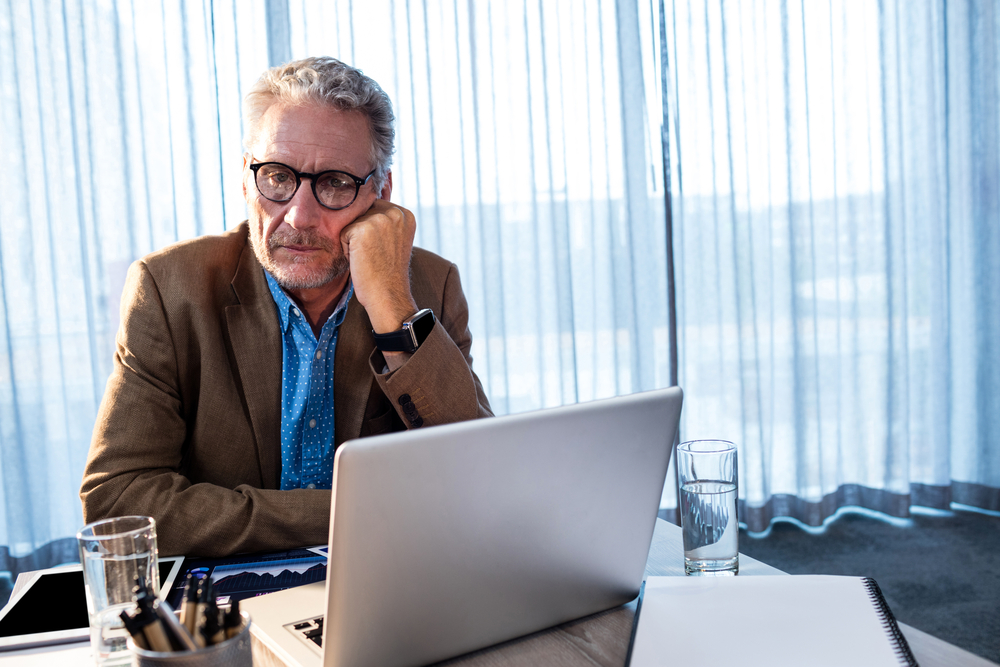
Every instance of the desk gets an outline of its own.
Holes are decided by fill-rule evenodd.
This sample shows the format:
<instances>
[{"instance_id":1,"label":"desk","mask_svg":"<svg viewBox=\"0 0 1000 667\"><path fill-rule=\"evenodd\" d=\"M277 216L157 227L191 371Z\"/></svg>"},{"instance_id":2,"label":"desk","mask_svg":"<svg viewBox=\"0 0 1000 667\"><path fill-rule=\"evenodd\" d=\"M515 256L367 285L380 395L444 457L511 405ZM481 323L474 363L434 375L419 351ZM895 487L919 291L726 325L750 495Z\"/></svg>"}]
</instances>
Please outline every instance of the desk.
<instances>
[{"instance_id":1,"label":"desk","mask_svg":"<svg viewBox=\"0 0 1000 667\"><path fill-rule=\"evenodd\" d=\"M450 667L489 667L549 665L592 667L621 667L624 663L635 610L635 601L623 606L496 646L481 650L440 664ZM900 622L900 627L921 667L997 667L997 665ZM658 519L646 567L646 575L683 576L683 548L680 528ZM0 653L0 667L46 667L56 660L62 665L92 666L89 645L77 644L13 652ZM740 559L740 576L782 574L779 570L741 554ZM254 667L269 667L281 665L259 645L254 645Z\"/></svg>"}]
</instances>

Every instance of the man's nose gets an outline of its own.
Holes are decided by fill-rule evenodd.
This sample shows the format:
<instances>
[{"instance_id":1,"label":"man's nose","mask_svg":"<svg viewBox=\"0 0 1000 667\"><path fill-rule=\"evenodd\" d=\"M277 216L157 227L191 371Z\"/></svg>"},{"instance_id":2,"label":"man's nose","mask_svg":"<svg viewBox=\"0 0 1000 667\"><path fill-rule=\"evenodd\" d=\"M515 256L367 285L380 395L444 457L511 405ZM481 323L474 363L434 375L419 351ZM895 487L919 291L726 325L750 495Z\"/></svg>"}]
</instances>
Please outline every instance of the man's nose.
<instances>
[{"instance_id":1,"label":"man's nose","mask_svg":"<svg viewBox=\"0 0 1000 667\"><path fill-rule=\"evenodd\" d=\"M322 209L313 193L310 179L303 179L297 191L289 201L284 217L285 222L297 229L307 228L316 226L319 222Z\"/></svg>"}]
</instances>

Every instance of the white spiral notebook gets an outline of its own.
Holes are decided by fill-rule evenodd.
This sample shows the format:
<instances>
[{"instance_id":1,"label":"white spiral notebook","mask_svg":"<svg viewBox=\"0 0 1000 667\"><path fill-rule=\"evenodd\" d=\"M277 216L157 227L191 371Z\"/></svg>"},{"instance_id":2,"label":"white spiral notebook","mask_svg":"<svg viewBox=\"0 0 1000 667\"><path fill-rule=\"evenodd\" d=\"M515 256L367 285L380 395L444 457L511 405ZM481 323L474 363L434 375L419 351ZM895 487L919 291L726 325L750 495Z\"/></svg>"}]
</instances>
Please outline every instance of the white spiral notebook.
<instances>
[{"instance_id":1,"label":"white spiral notebook","mask_svg":"<svg viewBox=\"0 0 1000 667\"><path fill-rule=\"evenodd\" d=\"M715 666L820 667L882 667L917 666L913 655L875 581L869 578L815 575L704 577L648 577L641 593L626 667L662 667L681 665Z\"/></svg>"}]
</instances>

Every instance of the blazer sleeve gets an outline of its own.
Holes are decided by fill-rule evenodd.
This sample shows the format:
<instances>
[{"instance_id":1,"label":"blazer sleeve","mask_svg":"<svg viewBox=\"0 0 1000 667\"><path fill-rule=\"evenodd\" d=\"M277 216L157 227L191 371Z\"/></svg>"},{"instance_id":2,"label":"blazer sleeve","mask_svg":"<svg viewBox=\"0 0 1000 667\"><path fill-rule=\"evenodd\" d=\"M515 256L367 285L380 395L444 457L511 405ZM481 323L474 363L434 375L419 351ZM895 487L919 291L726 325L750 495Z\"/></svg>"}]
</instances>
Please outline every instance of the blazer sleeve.
<instances>
[{"instance_id":1,"label":"blazer sleeve","mask_svg":"<svg viewBox=\"0 0 1000 667\"><path fill-rule=\"evenodd\" d=\"M472 338L468 325L469 316L468 305L462 289L457 267L450 263L443 283L439 312L435 313L438 321L426 339L404 365L392 372L382 373L386 366L383 356L376 348L369 360L375 377L384 394L389 398L401 420L409 428L457 422L493 415L480 380L473 370L471 352Z\"/></svg>"},{"instance_id":2,"label":"blazer sleeve","mask_svg":"<svg viewBox=\"0 0 1000 667\"><path fill-rule=\"evenodd\" d=\"M327 542L331 495L329 491L264 489L252 438L241 436L238 429L214 442L191 443L192 398L183 390L178 358L187 359L188 366L197 363L197 352L178 349L161 295L146 265L140 261L131 266L122 299L121 318L112 370L98 414L80 491L85 521L90 522L107 517L138 514L152 516L157 522L159 553L209 556L297 547ZM192 480L187 461L193 447L207 448L207 459L222 461L233 484ZM231 412L243 415L238 402Z\"/></svg>"}]
</instances>

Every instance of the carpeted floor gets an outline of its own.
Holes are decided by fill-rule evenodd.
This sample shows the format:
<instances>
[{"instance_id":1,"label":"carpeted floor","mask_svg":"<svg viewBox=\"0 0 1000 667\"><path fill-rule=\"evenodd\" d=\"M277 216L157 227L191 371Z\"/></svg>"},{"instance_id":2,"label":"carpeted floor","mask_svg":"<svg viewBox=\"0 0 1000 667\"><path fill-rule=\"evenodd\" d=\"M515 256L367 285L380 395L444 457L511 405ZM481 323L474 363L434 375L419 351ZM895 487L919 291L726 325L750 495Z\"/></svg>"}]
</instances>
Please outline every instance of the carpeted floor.
<instances>
[{"instance_id":1,"label":"carpeted floor","mask_svg":"<svg viewBox=\"0 0 1000 667\"><path fill-rule=\"evenodd\" d=\"M1000 662L1000 516L957 510L913 515L913 519L885 521L869 513L844 512L818 533L790 522L776 521L763 537L754 537L741 530L739 551L791 574L835 574L873 577L878 583L897 619L994 662Z\"/></svg>"}]
</instances>

